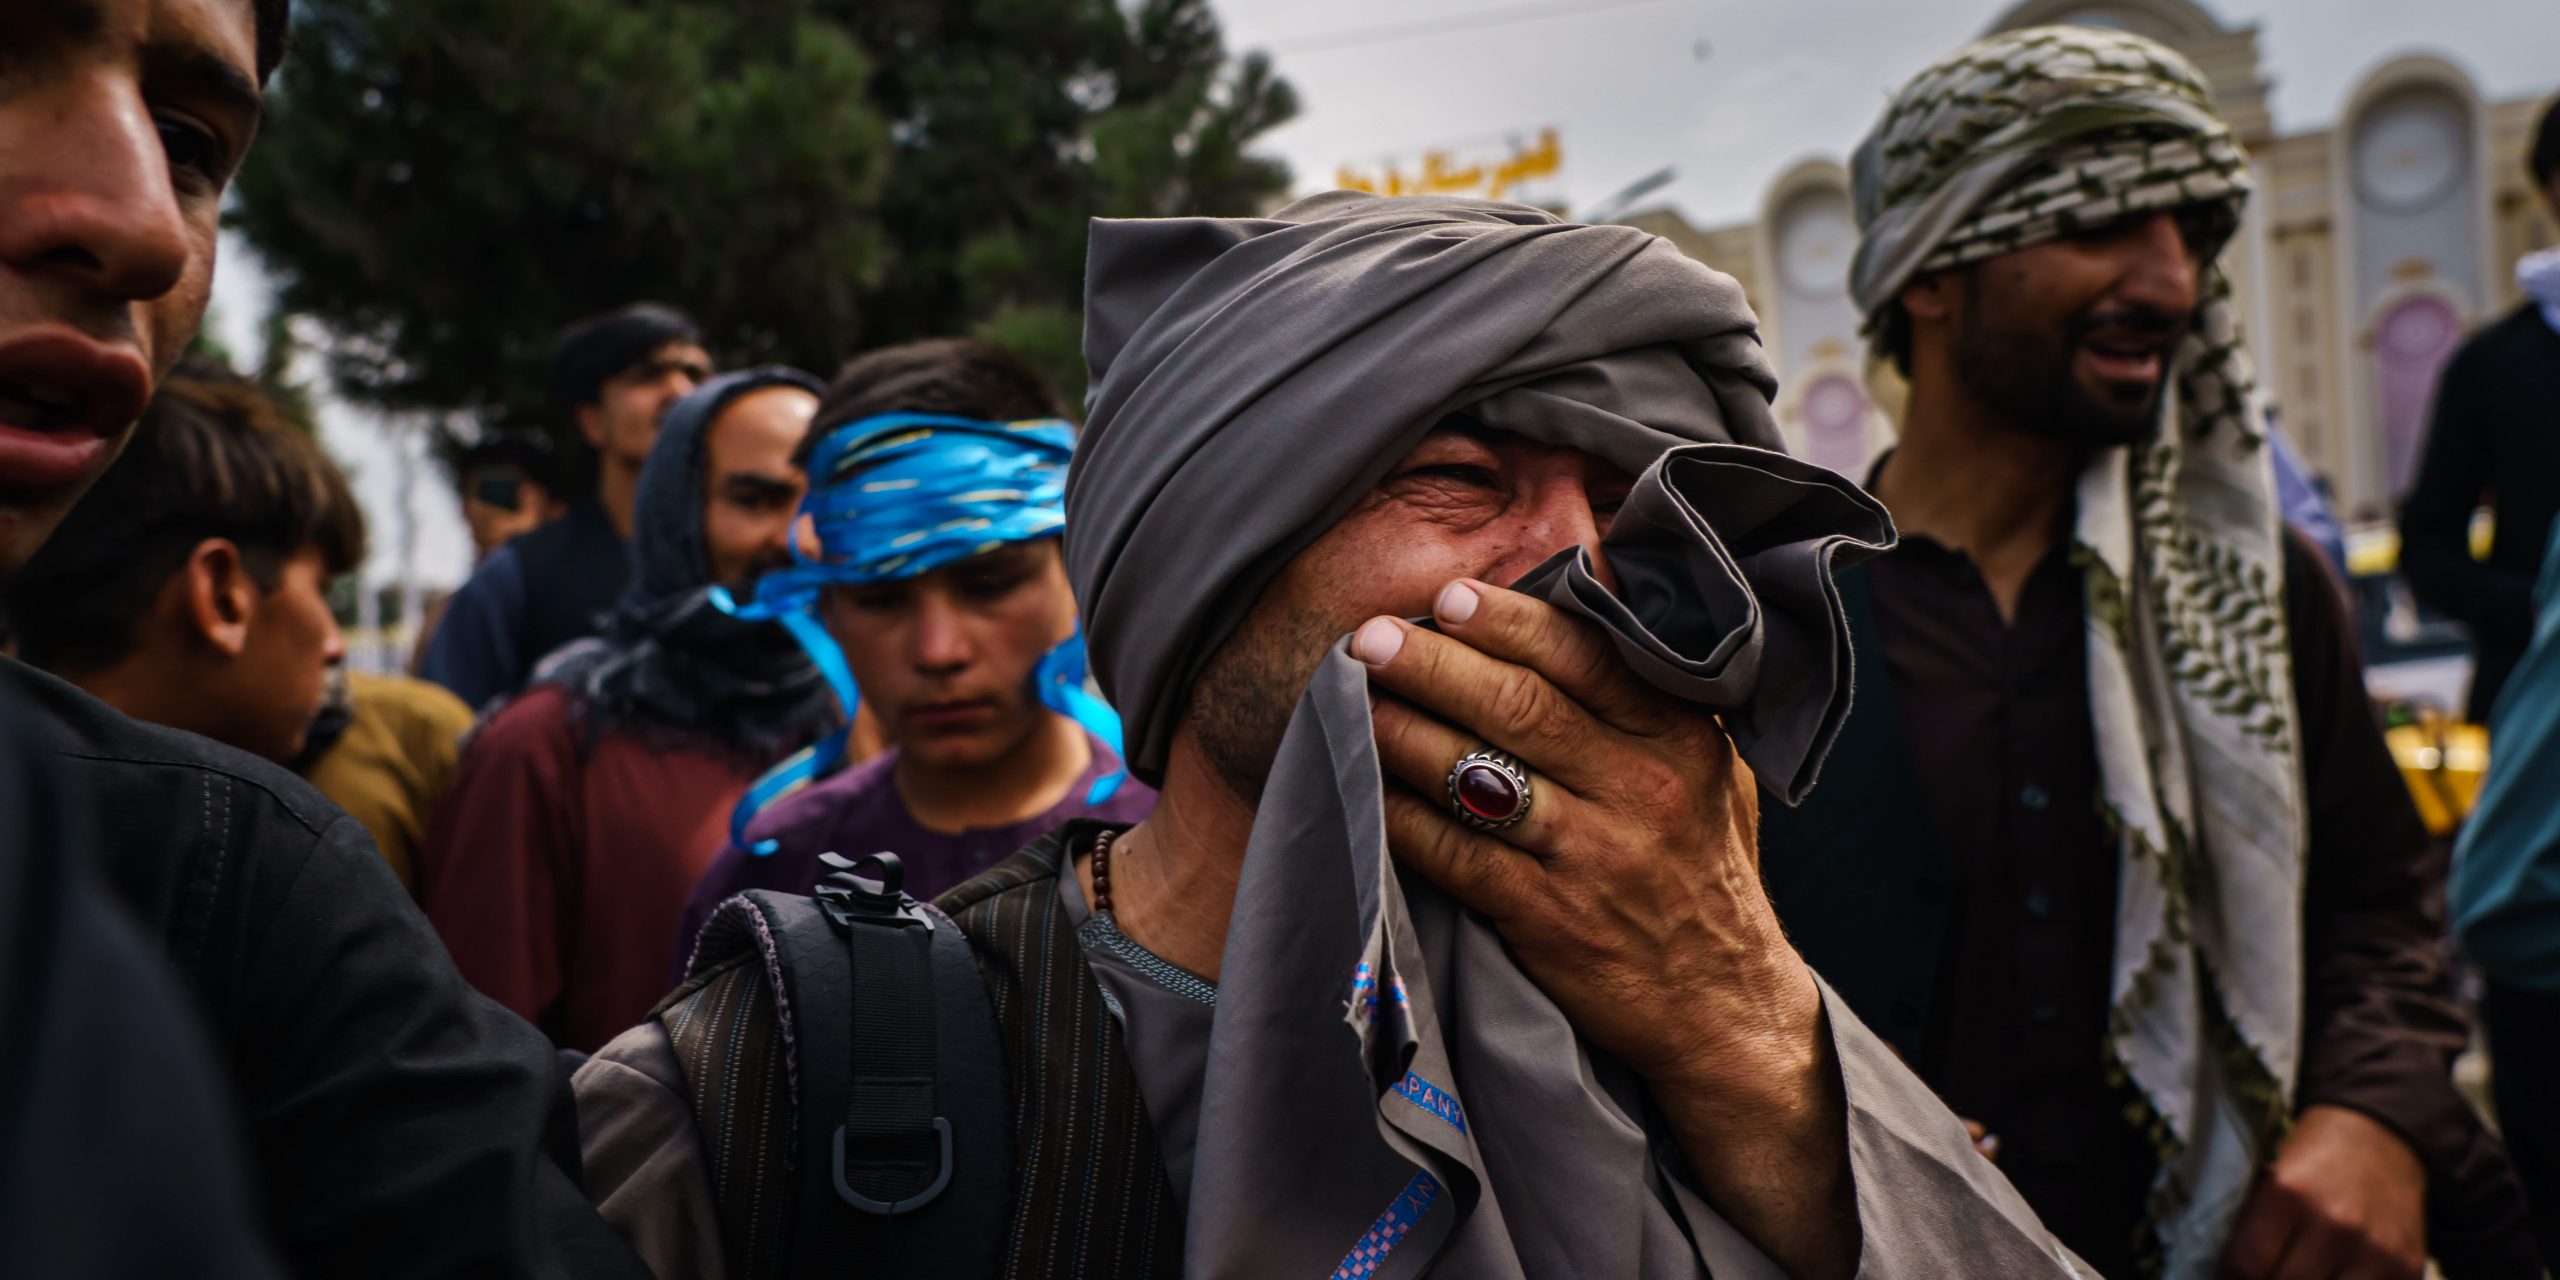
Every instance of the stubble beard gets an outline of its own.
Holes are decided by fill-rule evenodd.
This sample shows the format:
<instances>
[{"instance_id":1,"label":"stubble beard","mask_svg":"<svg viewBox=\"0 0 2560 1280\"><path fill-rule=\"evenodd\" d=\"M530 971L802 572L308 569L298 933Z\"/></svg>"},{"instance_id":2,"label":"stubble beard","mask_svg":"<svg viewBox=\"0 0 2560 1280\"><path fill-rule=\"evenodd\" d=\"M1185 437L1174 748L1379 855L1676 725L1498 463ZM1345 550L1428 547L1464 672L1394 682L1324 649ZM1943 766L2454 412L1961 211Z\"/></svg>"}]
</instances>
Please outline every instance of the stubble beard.
<instances>
[{"instance_id":1,"label":"stubble beard","mask_svg":"<svg viewBox=\"0 0 2560 1280\"><path fill-rule=\"evenodd\" d=\"M2059 328L2010 322L1984 313L1978 274L1967 281L1969 301L1955 351L1957 374L1971 396L2020 428L2082 448L2104 448L2142 443L2159 433L2171 360L2164 359L2162 379L2150 386L2102 396L2093 394L2074 373L2074 354L2088 318L2078 315Z\"/></svg>"},{"instance_id":2,"label":"stubble beard","mask_svg":"<svg viewBox=\"0 0 2560 1280\"><path fill-rule=\"evenodd\" d=\"M1294 611L1265 596L1209 661L1194 685L1184 715L1204 756L1232 795L1249 805L1257 807L1289 723L1314 672L1332 646L1350 630L1353 623L1307 611Z\"/></svg>"}]
</instances>

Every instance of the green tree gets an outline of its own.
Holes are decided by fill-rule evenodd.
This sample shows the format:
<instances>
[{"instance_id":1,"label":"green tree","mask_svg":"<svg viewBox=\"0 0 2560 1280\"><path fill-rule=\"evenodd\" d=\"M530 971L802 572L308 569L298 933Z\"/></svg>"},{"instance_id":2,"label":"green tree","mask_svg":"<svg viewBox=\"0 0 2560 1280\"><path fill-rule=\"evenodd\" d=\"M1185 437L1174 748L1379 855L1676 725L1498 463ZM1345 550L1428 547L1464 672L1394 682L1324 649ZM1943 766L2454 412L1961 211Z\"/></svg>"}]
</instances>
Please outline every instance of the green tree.
<instances>
[{"instance_id":1,"label":"green tree","mask_svg":"<svg viewBox=\"0 0 2560 1280\"><path fill-rule=\"evenodd\" d=\"M845 0L299 0L293 53L273 89L266 131L240 178L233 219L282 282L281 307L331 333L330 372L344 395L389 409L462 416L488 429L564 429L543 394L550 344L568 320L637 298L664 300L694 312L725 361L783 359L825 372L865 345L971 331L1013 344L1079 392L1078 307L1089 216L1255 212L1286 190L1286 169L1249 151L1258 136L1296 114L1296 97L1259 55L1229 61L1205 0Z\"/></svg>"}]
</instances>

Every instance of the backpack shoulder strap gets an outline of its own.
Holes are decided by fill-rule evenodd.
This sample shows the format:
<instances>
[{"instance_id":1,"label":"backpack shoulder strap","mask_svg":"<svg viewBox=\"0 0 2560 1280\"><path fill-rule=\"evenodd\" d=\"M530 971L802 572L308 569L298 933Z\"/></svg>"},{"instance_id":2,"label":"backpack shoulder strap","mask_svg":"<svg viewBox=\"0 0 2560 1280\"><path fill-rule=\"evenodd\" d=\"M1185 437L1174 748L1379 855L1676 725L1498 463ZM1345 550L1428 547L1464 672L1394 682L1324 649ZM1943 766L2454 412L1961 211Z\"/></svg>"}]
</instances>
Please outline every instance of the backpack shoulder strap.
<instances>
[{"instance_id":1,"label":"backpack shoulder strap","mask_svg":"<svg viewBox=\"0 0 2560 1280\"><path fill-rule=\"evenodd\" d=\"M1002 1052L986 988L966 941L948 917L901 894L895 857L874 854L875 878L858 877L840 858L813 898L755 890L723 903L703 932L691 981L662 1010L692 1085L736 1275L782 1277L862 1275L975 1279L996 1275L1012 1189L1011 1119ZM684 1030L668 1015L686 1009ZM777 1064L784 1088L769 1088Z\"/></svg>"}]
</instances>

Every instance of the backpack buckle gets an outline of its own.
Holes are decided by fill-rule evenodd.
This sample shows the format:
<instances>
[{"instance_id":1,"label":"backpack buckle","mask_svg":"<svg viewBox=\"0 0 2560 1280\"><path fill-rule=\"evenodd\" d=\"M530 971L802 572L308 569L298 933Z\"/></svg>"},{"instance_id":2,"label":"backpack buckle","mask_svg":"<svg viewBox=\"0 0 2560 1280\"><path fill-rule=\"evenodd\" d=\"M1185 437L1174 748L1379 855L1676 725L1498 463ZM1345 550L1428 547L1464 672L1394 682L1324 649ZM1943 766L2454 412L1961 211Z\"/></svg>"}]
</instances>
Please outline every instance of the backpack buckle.
<instances>
[{"instance_id":1,"label":"backpack buckle","mask_svg":"<svg viewBox=\"0 0 2560 1280\"><path fill-rule=\"evenodd\" d=\"M952 1168L952 1129L947 1119L937 1116L930 1121L940 1143L934 1177L930 1185L915 1195L896 1201L884 1201L865 1196L851 1187L846 1176L847 1127L839 1125L833 1137L833 1173L836 1192L847 1204L860 1211L882 1216L894 1216L920 1208L937 1198L949 1184Z\"/></svg>"},{"instance_id":2,"label":"backpack buckle","mask_svg":"<svg viewBox=\"0 0 2560 1280\"><path fill-rule=\"evenodd\" d=\"M931 919L902 890L903 866L896 854L882 851L850 861L834 853L821 854L820 862L831 870L811 892L824 917L840 933L847 933L854 923L932 929Z\"/></svg>"}]
</instances>

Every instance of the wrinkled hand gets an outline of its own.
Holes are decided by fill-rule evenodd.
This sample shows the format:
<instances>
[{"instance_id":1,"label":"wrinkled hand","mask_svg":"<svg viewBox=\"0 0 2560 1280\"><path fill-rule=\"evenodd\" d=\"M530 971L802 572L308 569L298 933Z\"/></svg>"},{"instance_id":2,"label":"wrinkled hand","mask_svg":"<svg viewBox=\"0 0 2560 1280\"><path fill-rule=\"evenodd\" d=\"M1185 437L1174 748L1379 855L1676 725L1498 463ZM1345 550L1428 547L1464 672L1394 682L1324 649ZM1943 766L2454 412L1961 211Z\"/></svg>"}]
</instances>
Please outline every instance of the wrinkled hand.
<instances>
[{"instance_id":1,"label":"wrinkled hand","mask_svg":"<svg viewBox=\"0 0 2560 1280\"><path fill-rule=\"evenodd\" d=\"M2334 1106L2307 1107L2246 1204L2224 1259L2224 1275L2240 1280L2417 1280L2425 1270L2424 1171L2415 1153L2393 1132L2361 1112Z\"/></svg>"},{"instance_id":2,"label":"wrinkled hand","mask_svg":"<svg viewBox=\"0 0 2560 1280\"><path fill-rule=\"evenodd\" d=\"M1433 610L1446 635L1388 618L1371 619L1353 638L1352 653L1370 667L1375 737L1386 774L1385 820L1392 853L1491 921L1524 969L1584 1037L1643 1076L1708 1198L1792 1276L1849 1275L1863 1247L1848 1176L1845 1103L1817 984L1785 938L1758 878L1756 786L1712 715L1651 688L1627 669L1599 627L1522 594L1463 580L1444 590ZM1446 777L1459 758L1489 744L1518 758L1530 772L1532 803L1523 820L1493 832L1466 827L1446 807Z\"/></svg>"},{"instance_id":3,"label":"wrinkled hand","mask_svg":"<svg viewBox=\"0 0 2560 1280\"><path fill-rule=\"evenodd\" d=\"M1382 766L1406 787L1389 789L1385 819L1395 855L1492 920L1531 976L1585 1036L1655 1082L1713 1077L1734 1052L1733 1041L1812 1036L1819 1005L1808 971L1784 940L1758 881L1756 787L1712 715L1651 688L1627 669L1598 627L1519 593L1461 581L1443 592L1435 609L1446 636L1384 618L1365 624L1352 645L1380 692L1373 718ZM1462 825L1445 806L1446 775L1458 758L1489 743L1518 757L1533 776L1531 809L1521 822L1490 833Z\"/></svg>"}]
</instances>

